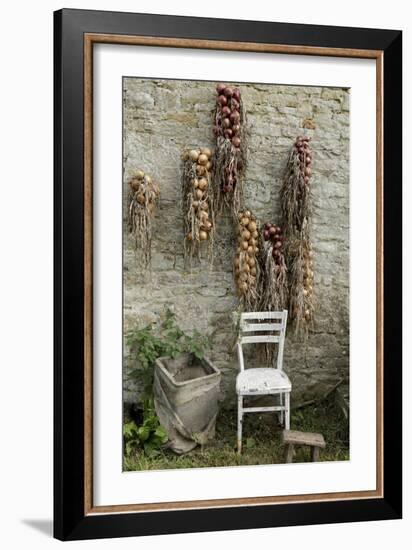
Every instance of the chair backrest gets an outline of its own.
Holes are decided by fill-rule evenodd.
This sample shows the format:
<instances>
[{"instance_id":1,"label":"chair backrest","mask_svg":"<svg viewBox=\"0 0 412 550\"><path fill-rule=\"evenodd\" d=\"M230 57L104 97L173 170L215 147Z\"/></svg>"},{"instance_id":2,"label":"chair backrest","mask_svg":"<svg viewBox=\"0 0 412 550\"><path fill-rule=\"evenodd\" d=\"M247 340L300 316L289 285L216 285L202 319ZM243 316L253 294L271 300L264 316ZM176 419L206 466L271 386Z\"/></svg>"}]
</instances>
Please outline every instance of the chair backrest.
<instances>
[{"instance_id":1,"label":"chair backrest","mask_svg":"<svg viewBox=\"0 0 412 550\"><path fill-rule=\"evenodd\" d=\"M266 343L278 344L278 351L276 364L276 368L283 370L283 353L288 313L287 309L282 311L248 312L242 313L240 318L238 348L240 367L242 371L244 367L242 348L243 344Z\"/></svg>"}]
</instances>

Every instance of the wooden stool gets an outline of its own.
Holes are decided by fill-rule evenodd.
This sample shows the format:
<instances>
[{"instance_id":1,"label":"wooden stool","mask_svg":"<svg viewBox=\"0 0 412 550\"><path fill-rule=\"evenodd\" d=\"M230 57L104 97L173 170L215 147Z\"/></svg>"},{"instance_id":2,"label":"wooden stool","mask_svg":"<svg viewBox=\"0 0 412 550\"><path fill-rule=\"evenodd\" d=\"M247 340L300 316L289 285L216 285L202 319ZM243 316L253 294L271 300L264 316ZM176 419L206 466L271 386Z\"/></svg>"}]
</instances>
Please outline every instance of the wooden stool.
<instances>
[{"instance_id":1,"label":"wooden stool","mask_svg":"<svg viewBox=\"0 0 412 550\"><path fill-rule=\"evenodd\" d=\"M315 462L319 460L319 450L325 448L326 444L322 434L296 431L290 430L284 430L282 433L282 439L285 446L285 463L291 463L293 458L294 450L294 445L303 445L311 447L311 453L312 461Z\"/></svg>"}]
</instances>

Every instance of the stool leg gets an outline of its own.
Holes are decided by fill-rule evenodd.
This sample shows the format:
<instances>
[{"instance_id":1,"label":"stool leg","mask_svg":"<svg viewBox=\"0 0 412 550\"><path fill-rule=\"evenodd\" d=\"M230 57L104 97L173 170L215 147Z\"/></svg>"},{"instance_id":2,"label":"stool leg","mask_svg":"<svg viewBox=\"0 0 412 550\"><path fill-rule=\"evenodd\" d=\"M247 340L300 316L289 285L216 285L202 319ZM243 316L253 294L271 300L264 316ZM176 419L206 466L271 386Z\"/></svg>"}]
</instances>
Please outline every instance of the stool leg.
<instances>
[{"instance_id":1,"label":"stool leg","mask_svg":"<svg viewBox=\"0 0 412 550\"><path fill-rule=\"evenodd\" d=\"M243 396L239 395L238 398L238 415L237 436L237 450L238 454L241 454L242 448L242 435L243 413Z\"/></svg>"},{"instance_id":2,"label":"stool leg","mask_svg":"<svg viewBox=\"0 0 412 550\"><path fill-rule=\"evenodd\" d=\"M287 444L285 448L285 463L292 463L294 452L294 445L292 444Z\"/></svg>"},{"instance_id":3,"label":"stool leg","mask_svg":"<svg viewBox=\"0 0 412 550\"><path fill-rule=\"evenodd\" d=\"M311 453L312 461L315 462L319 461L319 447L315 446L311 448Z\"/></svg>"}]
</instances>

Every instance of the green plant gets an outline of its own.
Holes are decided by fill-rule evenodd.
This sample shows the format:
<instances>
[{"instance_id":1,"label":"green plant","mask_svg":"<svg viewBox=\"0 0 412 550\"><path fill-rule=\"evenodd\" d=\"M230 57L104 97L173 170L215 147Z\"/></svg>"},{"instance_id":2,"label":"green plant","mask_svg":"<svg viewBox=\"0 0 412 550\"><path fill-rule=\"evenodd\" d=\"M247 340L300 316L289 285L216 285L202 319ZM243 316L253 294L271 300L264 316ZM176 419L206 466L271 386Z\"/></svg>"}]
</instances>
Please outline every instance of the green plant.
<instances>
[{"instance_id":1,"label":"green plant","mask_svg":"<svg viewBox=\"0 0 412 550\"><path fill-rule=\"evenodd\" d=\"M160 423L155 411L153 399L153 379L155 362L158 357L165 356L174 358L183 353L192 353L198 358L203 358L204 350L210 346L208 337L196 331L189 335L185 334L176 323L175 314L168 308L160 325L148 325L142 328L134 328L126 334L126 342L129 347L132 356L137 366L129 372L129 376L136 379L143 384L143 422L139 426L133 421L124 424L123 431L126 457L133 455L137 450L143 449L146 455L151 456L159 453L159 449L167 440L167 435Z\"/></svg>"},{"instance_id":2,"label":"green plant","mask_svg":"<svg viewBox=\"0 0 412 550\"><path fill-rule=\"evenodd\" d=\"M167 442L168 438L164 429L160 424L157 415L153 413L151 415L147 415L142 424L143 425L137 426L133 420L123 425L123 430L125 449L125 454L129 457L135 453L139 448L143 448L145 454L149 456L153 456L159 453L159 448Z\"/></svg>"},{"instance_id":3,"label":"green plant","mask_svg":"<svg viewBox=\"0 0 412 550\"><path fill-rule=\"evenodd\" d=\"M143 382L143 392L144 400L150 399L152 395L153 377L155 360L162 356L166 356L174 358L181 354L187 352L192 353L198 358L202 358L205 350L210 347L209 337L195 330L191 335L184 333L176 323L175 314L169 309L167 309L163 321L158 325L148 325L142 328L133 328L126 335L126 342L129 347L132 357L135 361L136 367L129 372L130 377L137 378L139 382Z\"/></svg>"}]
</instances>

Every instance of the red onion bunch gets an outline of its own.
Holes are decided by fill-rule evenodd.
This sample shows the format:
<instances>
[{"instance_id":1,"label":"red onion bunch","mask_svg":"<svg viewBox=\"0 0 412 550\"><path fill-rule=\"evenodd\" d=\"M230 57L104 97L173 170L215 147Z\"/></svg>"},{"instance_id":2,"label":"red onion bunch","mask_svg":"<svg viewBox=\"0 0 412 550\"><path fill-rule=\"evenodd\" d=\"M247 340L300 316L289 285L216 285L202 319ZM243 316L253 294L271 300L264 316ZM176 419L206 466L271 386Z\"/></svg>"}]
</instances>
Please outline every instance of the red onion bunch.
<instances>
[{"instance_id":1,"label":"red onion bunch","mask_svg":"<svg viewBox=\"0 0 412 550\"><path fill-rule=\"evenodd\" d=\"M221 187L221 191L225 194L233 192L239 183L239 178L244 167L242 147L244 145L242 133L243 111L240 88L228 86L221 83L216 86L217 93L214 126L214 133L217 138L217 157L218 179Z\"/></svg>"},{"instance_id":2,"label":"red onion bunch","mask_svg":"<svg viewBox=\"0 0 412 550\"><path fill-rule=\"evenodd\" d=\"M264 225L262 233L263 241L263 251L260 260L262 276L260 283L260 307L262 311L282 310L288 307L288 282L284 251L284 240L282 228L275 224L268 222Z\"/></svg>"},{"instance_id":3,"label":"red onion bunch","mask_svg":"<svg viewBox=\"0 0 412 550\"><path fill-rule=\"evenodd\" d=\"M216 88L217 92L217 108L216 112L214 132L216 136L221 135L230 140L234 147L239 148L241 143L240 134L240 118L241 120L240 107L241 97L239 88L232 88L223 84L218 84Z\"/></svg>"},{"instance_id":4,"label":"red onion bunch","mask_svg":"<svg viewBox=\"0 0 412 550\"><path fill-rule=\"evenodd\" d=\"M281 193L283 224L285 231L285 247L287 254L287 263L289 275L289 289L290 299L289 306L290 318L296 320L296 331L306 335L314 316L314 297L313 290L314 284L313 253L310 236L311 200L311 192L310 179L312 175L312 165L313 157L310 145L310 138L306 136L298 136L295 141L290 153L284 177Z\"/></svg>"},{"instance_id":5,"label":"red onion bunch","mask_svg":"<svg viewBox=\"0 0 412 550\"><path fill-rule=\"evenodd\" d=\"M272 247L272 256L274 260L275 264L275 272L276 270L276 266L284 265L284 255L283 244L284 242L282 228L274 224L268 222L264 225L263 234L263 238L265 242L269 241Z\"/></svg>"}]
</instances>

